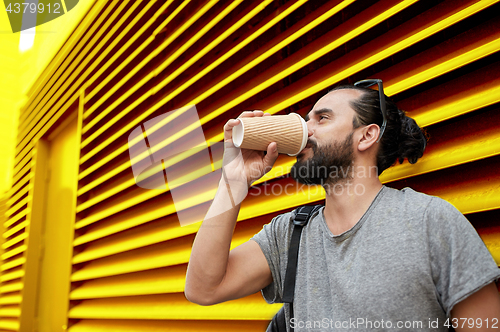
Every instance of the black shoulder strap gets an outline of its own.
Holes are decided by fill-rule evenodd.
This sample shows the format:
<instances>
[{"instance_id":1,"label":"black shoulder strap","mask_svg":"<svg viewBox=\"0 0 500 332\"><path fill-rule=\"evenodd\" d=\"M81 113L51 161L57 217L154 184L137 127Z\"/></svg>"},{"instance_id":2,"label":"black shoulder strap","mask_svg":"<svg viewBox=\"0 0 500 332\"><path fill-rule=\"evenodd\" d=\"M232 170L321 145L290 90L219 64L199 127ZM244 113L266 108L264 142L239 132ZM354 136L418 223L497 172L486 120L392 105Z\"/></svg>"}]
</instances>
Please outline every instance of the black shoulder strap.
<instances>
[{"instance_id":1,"label":"black shoulder strap","mask_svg":"<svg viewBox=\"0 0 500 332\"><path fill-rule=\"evenodd\" d=\"M300 207L295 211L295 215L293 220L294 226L289 248L287 267L285 277L283 293L283 297L282 299L284 303L293 303L295 285L297 265L299 250L300 239L303 226L305 226L309 220L312 214L322 207L322 205L317 205L315 206L304 206Z\"/></svg>"}]
</instances>

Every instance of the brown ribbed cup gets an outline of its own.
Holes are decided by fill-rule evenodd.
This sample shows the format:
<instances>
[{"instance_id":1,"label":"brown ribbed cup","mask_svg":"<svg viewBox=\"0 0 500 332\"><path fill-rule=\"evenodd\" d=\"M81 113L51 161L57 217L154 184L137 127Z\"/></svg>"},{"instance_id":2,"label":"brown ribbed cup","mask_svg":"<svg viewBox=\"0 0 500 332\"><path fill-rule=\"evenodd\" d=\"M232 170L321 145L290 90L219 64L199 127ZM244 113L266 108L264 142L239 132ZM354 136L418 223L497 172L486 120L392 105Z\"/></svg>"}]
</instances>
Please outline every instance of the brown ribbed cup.
<instances>
[{"instance_id":1,"label":"brown ribbed cup","mask_svg":"<svg viewBox=\"0 0 500 332\"><path fill-rule=\"evenodd\" d=\"M297 155L305 146L307 142L307 127L305 122L299 114L291 113L288 115L279 115L259 117L247 117L239 118L240 124L233 128L233 142L236 147L255 150L266 151L270 142L277 142L278 153L285 153L291 156Z\"/></svg>"}]
</instances>

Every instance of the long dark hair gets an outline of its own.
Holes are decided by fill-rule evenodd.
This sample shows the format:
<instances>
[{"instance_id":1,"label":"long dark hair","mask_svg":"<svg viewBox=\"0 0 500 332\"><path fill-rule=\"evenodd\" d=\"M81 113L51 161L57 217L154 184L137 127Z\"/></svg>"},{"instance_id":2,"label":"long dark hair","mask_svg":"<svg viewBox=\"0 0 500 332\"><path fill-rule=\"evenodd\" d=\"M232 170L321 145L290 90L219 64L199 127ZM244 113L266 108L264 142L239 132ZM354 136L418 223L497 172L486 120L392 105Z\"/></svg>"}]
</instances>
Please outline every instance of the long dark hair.
<instances>
[{"instance_id":1,"label":"long dark hair","mask_svg":"<svg viewBox=\"0 0 500 332\"><path fill-rule=\"evenodd\" d=\"M377 157L378 174L380 175L383 171L393 165L397 161L402 164L405 158L412 164L416 163L418 159L422 157L427 143L427 135L425 131L417 125L414 119L407 116L404 111L399 109L396 105L389 97L385 96L386 104L386 111L387 123L385 131L380 141L380 148ZM353 119L353 126L355 129L364 125L368 125L373 123L382 126L383 118L380 108L380 104L378 91L372 89L350 85L343 85L335 88L331 91L343 89L356 89L364 92L359 98L354 100L350 103L356 114Z\"/></svg>"}]
</instances>

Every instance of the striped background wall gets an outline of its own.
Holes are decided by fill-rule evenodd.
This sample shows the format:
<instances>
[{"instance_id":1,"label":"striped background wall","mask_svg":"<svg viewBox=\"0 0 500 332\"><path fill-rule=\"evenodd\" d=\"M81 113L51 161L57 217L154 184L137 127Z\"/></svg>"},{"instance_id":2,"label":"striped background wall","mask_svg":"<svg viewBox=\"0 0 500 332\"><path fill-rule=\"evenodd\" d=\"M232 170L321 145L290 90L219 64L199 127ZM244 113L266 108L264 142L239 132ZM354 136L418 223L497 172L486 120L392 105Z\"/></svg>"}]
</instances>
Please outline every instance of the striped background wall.
<instances>
[{"instance_id":1,"label":"striped background wall","mask_svg":"<svg viewBox=\"0 0 500 332\"><path fill-rule=\"evenodd\" d=\"M13 182L5 207L0 284L0 331L17 331L27 318L26 303L37 303L26 285L30 245L35 243L32 232L41 216L32 213L36 191L37 142L69 120L77 116L80 153L74 227L67 327L69 331L262 331L280 305L266 305L259 294L207 308L188 303L183 294L184 277L191 246L199 222L180 228L170 190L144 190L135 184L128 149L129 134L147 120L187 105L196 105L206 141L221 142L223 124L246 109L260 109L275 114L294 112L305 115L319 97L334 85L369 78L382 78L386 94L428 131L431 137L425 157L415 165L403 164L383 172L382 181L398 189L407 186L449 200L469 218L500 265L500 103L500 4L496 1L417 1L413 0L353 1L171 1L98 1L32 88L28 102L21 112ZM324 194L315 187L303 191L287 175L294 158L280 155L275 168L252 189L254 194L243 203L233 241L233 247L247 240L276 215L295 206L324 200ZM207 208L214 191L209 188L187 202L185 209ZM178 129L180 134L167 138L157 149L174 145L191 131ZM184 155L193 165L192 173L197 175L196 155ZM150 158L147 154L131 161L135 165ZM169 160L165 167L174 167L179 160ZM290 196L278 190L288 184ZM214 168L221 160L213 160Z\"/></svg>"}]
</instances>

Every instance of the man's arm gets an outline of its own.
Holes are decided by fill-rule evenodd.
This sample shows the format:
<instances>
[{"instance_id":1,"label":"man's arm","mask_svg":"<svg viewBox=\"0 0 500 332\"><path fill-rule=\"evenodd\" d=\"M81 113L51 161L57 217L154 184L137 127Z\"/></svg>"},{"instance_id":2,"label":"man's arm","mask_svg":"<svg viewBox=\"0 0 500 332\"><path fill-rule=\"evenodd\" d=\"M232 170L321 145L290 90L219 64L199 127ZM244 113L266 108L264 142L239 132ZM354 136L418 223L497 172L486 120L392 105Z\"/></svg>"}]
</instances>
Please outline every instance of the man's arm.
<instances>
[{"instance_id":1,"label":"man's arm","mask_svg":"<svg viewBox=\"0 0 500 332\"><path fill-rule=\"evenodd\" d=\"M457 319L458 323L458 327L454 330L459 331L471 330L478 331L484 331L492 329L492 324L496 323L496 329L494 330L500 329L500 297L495 283L490 283L454 306L451 312L452 319ZM474 322L470 319L472 318Z\"/></svg>"},{"instance_id":2,"label":"man's arm","mask_svg":"<svg viewBox=\"0 0 500 332\"><path fill-rule=\"evenodd\" d=\"M229 203L222 199L225 185L222 181L208 214L213 213L217 216L204 220L196 236L193 246L186 276L185 295L189 301L202 305L210 305L246 296L255 293L272 282L272 276L267 261L258 244L253 241L249 241L229 251L232 236L240 207L239 205L217 215L217 211L224 211L219 205Z\"/></svg>"},{"instance_id":3,"label":"man's arm","mask_svg":"<svg viewBox=\"0 0 500 332\"><path fill-rule=\"evenodd\" d=\"M272 282L272 276L267 261L258 244L253 241L249 241L230 251L230 245L240 207L241 200L246 196L248 189L252 182L264 175L273 165L278 155L275 143L269 144L266 155L262 152L247 150L235 148L232 142L232 127L238 124L240 120L229 120L224 127L224 139L225 147L223 163L223 176L220 181L218 190L210 208L196 236L193 246L186 276L185 295L189 301L203 305L209 305L250 295L260 290ZM240 116L264 116L260 110L252 112L245 112Z\"/></svg>"}]
</instances>

